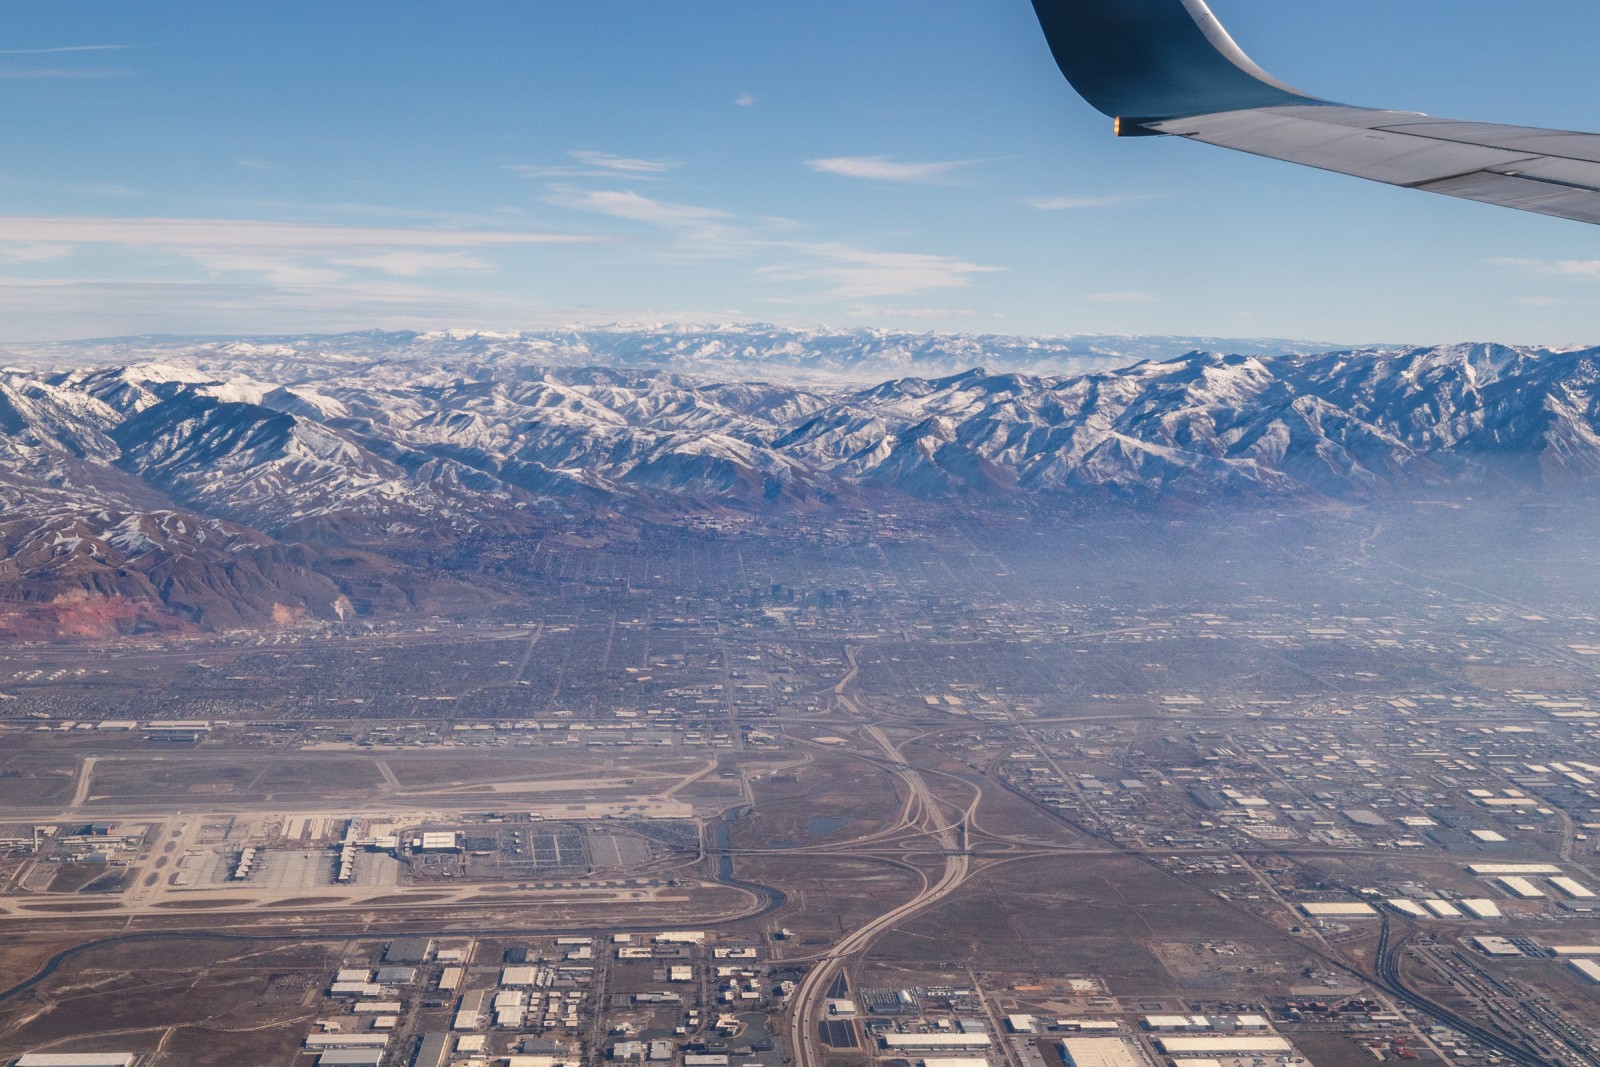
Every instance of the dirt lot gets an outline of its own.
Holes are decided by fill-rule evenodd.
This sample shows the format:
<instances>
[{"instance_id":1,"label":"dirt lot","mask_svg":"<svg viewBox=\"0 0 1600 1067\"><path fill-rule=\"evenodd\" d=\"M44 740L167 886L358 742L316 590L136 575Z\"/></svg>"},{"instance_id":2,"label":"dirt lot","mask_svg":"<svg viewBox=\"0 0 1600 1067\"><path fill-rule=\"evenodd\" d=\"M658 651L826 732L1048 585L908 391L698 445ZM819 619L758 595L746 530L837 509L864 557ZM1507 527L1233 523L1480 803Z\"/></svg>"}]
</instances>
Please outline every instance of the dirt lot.
<instances>
[{"instance_id":1,"label":"dirt lot","mask_svg":"<svg viewBox=\"0 0 1600 1067\"><path fill-rule=\"evenodd\" d=\"M986 972L1052 976L1081 974L1101 976L1114 995L1158 997L1214 991L1209 972L1223 973L1241 994L1254 982L1269 991L1282 976L1279 966L1258 970L1269 958L1282 959L1281 967L1297 969L1306 956L1296 945L1137 861L1122 857L1064 857L996 865L975 877L948 901L879 940L870 958L892 966L947 966L978 958ZM1240 950L1237 955L1223 955L1204 946L1225 941Z\"/></svg>"},{"instance_id":2,"label":"dirt lot","mask_svg":"<svg viewBox=\"0 0 1600 1067\"><path fill-rule=\"evenodd\" d=\"M43 984L0 1006L0 1059L28 1050L68 1051L105 1045L95 1035L116 1033L116 1046L142 1052L157 1047L188 1052L179 1062L207 1067L266 1062L293 1052L315 1012L300 998L274 995L286 974L313 976L319 983L337 960L329 951L337 945L302 944L252 945L213 940L176 938L105 946L70 959ZM35 965L44 945L16 957L23 966Z\"/></svg>"}]
</instances>

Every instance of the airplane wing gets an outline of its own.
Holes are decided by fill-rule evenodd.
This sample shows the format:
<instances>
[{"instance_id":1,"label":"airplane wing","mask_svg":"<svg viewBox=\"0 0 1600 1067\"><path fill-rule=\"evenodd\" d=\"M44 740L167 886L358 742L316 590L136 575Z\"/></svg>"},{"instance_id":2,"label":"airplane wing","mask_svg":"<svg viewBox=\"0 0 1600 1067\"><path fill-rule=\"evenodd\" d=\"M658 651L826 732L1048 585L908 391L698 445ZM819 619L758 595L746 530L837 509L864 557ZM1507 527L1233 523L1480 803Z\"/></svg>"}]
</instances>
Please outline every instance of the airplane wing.
<instances>
[{"instance_id":1,"label":"airplane wing","mask_svg":"<svg viewBox=\"0 0 1600 1067\"><path fill-rule=\"evenodd\" d=\"M1600 223L1600 135L1436 118L1417 113L1348 106L1309 95L1274 78L1248 59L1202 0L1032 0L1054 58L1070 83L1090 104L1113 119L1119 136L1171 135L1395 185L1590 223Z\"/></svg>"}]
</instances>

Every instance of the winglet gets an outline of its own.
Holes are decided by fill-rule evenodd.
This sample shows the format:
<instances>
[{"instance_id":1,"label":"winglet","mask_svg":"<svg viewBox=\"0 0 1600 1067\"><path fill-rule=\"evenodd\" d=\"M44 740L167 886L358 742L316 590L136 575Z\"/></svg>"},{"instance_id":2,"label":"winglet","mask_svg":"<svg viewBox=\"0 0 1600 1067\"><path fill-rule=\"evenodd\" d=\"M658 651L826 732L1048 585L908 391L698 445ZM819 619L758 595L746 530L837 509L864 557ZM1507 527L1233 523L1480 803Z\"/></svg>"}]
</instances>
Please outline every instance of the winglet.
<instances>
[{"instance_id":1,"label":"winglet","mask_svg":"<svg viewBox=\"0 0 1600 1067\"><path fill-rule=\"evenodd\" d=\"M1175 118L1253 108L1331 103L1292 88L1261 69L1236 44L1202 0L1033 0L1034 7L1056 62L1072 86L1096 109L1118 120L1117 131L1122 137L1149 134L1143 124Z\"/></svg>"}]
</instances>

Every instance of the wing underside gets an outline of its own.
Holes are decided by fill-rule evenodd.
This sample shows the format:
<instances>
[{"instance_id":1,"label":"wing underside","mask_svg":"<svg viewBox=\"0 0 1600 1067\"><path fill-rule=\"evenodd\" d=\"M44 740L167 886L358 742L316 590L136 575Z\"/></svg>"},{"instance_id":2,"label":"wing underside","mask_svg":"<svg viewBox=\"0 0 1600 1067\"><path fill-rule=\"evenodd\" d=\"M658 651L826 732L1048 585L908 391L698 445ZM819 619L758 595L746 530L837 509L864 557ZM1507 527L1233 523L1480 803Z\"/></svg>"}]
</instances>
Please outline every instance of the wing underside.
<instances>
[{"instance_id":1,"label":"wing underside","mask_svg":"<svg viewBox=\"0 0 1600 1067\"><path fill-rule=\"evenodd\" d=\"M1600 223L1600 135L1436 118L1421 114L1341 105L1294 90L1263 72L1233 43L1202 0L1033 0L1047 38L1064 75L1093 106L1117 119L1118 132L1166 134L1400 186L1590 223Z\"/></svg>"}]
</instances>

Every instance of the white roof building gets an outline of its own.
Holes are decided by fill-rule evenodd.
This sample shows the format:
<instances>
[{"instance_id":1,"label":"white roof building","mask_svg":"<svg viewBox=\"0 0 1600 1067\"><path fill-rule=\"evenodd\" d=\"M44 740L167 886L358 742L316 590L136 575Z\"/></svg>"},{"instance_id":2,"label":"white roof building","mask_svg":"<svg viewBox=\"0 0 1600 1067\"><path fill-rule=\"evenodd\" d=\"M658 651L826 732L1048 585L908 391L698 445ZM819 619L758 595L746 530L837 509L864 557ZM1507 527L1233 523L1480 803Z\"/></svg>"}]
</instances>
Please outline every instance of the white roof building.
<instances>
[{"instance_id":1,"label":"white roof building","mask_svg":"<svg viewBox=\"0 0 1600 1067\"><path fill-rule=\"evenodd\" d=\"M1066 1067L1142 1067L1142 1061L1133 1052L1126 1041L1120 1038L1096 1037L1064 1038L1059 1044Z\"/></svg>"},{"instance_id":2,"label":"white roof building","mask_svg":"<svg viewBox=\"0 0 1600 1067\"><path fill-rule=\"evenodd\" d=\"M1233 1035L1165 1037L1157 1038L1157 1044L1165 1054L1177 1056L1188 1055L1216 1057L1220 1056L1265 1055L1282 1056L1294 1053L1293 1046L1284 1038L1273 1035L1259 1035L1233 1034Z\"/></svg>"},{"instance_id":3,"label":"white roof building","mask_svg":"<svg viewBox=\"0 0 1600 1067\"><path fill-rule=\"evenodd\" d=\"M986 1049L991 1046L991 1037L986 1033L941 1033L911 1034L888 1033L881 1036L885 1047L892 1050Z\"/></svg>"}]
</instances>

